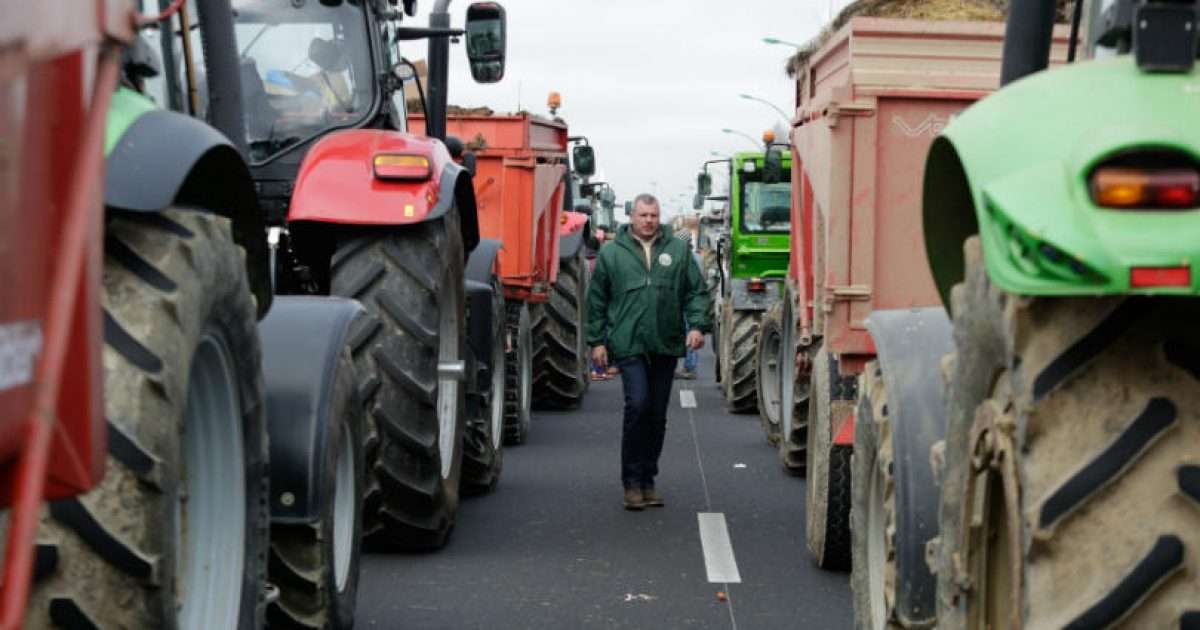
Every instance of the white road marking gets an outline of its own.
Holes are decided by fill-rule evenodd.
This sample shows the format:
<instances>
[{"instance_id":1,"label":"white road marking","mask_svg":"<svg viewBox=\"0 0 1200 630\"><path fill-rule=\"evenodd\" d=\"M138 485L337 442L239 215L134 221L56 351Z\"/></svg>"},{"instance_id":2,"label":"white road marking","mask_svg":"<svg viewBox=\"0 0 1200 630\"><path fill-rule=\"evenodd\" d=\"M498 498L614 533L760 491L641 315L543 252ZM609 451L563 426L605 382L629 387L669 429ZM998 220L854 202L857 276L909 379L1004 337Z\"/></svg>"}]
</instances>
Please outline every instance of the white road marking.
<instances>
[{"instance_id":1,"label":"white road marking","mask_svg":"<svg viewBox=\"0 0 1200 630\"><path fill-rule=\"evenodd\" d=\"M697 406L694 391L689 389L680 389L679 391L681 407L686 409L691 408L696 408Z\"/></svg>"},{"instance_id":2,"label":"white road marking","mask_svg":"<svg viewBox=\"0 0 1200 630\"><path fill-rule=\"evenodd\" d=\"M728 584L741 582L740 576L730 540L724 513L702 512L697 515L708 579L709 583L719 583Z\"/></svg>"}]
</instances>

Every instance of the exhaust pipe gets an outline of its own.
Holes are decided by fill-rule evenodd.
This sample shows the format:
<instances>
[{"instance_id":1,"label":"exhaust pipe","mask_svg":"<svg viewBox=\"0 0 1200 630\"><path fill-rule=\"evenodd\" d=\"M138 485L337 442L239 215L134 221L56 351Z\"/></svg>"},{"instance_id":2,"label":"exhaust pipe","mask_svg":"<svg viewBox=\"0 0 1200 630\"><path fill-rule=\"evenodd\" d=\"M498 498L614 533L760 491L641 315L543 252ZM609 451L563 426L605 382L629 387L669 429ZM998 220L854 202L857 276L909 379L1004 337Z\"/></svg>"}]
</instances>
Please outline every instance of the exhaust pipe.
<instances>
[{"instance_id":1,"label":"exhaust pipe","mask_svg":"<svg viewBox=\"0 0 1200 630\"><path fill-rule=\"evenodd\" d=\"M1055 0L1011 0L1004 41L1000 85L1004 86L1027 75L1043 70L1048 67L1056 7Z\"/></svg>"}]
</instances>

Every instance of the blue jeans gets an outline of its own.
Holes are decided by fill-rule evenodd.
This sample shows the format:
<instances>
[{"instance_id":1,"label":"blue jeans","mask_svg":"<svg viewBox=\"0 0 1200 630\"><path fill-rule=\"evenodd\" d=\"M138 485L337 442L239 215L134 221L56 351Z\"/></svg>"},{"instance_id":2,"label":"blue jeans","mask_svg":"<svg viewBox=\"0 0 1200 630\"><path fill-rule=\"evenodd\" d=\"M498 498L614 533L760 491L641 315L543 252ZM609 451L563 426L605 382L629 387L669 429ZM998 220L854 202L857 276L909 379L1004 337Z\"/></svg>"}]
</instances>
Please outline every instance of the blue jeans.
<instances>
[{"instance_id":1,"label":"blue jeans","mask_svg":"<svg viewBox=\"0 0 1200 630\"><path fill-rule=\"evenodd\" d=\"M666 413L670 401L674 372L678 359L672 356L653 355L622 359L617 362L622 380L625 400L621 458L621 476L625 488L652 487L658 472L658 460L661 454L665 435Z\"/></svg>"}]
</instances>

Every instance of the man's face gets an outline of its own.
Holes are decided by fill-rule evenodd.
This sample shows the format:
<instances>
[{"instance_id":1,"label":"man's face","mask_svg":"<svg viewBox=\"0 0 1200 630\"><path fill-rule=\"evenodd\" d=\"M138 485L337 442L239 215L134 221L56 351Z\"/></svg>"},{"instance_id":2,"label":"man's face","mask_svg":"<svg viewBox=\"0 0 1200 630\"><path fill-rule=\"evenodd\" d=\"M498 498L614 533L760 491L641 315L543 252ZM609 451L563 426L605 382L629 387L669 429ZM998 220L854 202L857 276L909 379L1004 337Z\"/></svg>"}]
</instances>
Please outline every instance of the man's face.
<instances>
[{"instance_id":1,"label":"man's face","mask_svg":"<svg viewBox=\"0 0 1200 630\"><path fill-rule=\"evenodd\" d=\"M640 238L645 239L651 238L660 228L660 210L657 205L638 203L634 205L631 221L633 233Z\"/></svg>"}]
</instances>

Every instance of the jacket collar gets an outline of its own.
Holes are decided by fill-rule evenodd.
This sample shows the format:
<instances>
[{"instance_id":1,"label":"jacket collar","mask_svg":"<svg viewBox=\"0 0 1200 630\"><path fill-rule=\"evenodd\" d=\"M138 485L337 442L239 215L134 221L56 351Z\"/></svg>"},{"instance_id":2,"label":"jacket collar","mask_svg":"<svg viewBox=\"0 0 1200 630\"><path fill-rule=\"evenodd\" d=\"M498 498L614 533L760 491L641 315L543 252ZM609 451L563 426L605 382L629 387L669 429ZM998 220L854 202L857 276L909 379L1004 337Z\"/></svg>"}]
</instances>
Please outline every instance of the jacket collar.
<instances>
[{"instance_id":1,"label":"jacket collar","mask_svg":"<svg viewBox=\"0 0 1200 630\"><path fill-rule=\"evenodd\" d=\"M640 256L642 251L640 240L632 233L630 224L623 224L619 226L615 241L622 244L631 251ZM660 224L658 240L653 244L656 250L667 242L667 239L673 238L673 234L667 226Z\"/></svg>"}]
</instances>

